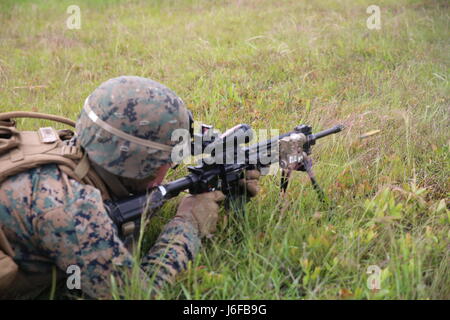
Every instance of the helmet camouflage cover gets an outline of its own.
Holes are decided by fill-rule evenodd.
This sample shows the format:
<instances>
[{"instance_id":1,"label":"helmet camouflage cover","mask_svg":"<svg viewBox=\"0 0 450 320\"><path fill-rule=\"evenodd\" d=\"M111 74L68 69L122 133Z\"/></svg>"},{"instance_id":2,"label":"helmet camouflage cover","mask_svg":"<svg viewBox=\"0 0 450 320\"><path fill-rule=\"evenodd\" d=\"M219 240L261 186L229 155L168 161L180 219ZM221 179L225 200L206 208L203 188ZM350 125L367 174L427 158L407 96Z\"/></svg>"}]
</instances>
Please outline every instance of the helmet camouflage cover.
<instances>
[{"instance_id":1,"label":"helmet camouflage cover","mask_svg":"<svg viewBox=\"0 0 450 320\"><path fill-rule=\"evenodd\" d=\"M170 139L173 131L180 128L188 130L189 126L189 114L182 100L172 91L158 82L145 78L134 76L122 76L107 81L100 85L86 100L82 111L77 121L76 126L78 140L87 153L90 160L115 175L135 179L144 179L154 174L156 170L163 165L170 163L171 149L177 142Z\"/></svg>"}]
</instances>

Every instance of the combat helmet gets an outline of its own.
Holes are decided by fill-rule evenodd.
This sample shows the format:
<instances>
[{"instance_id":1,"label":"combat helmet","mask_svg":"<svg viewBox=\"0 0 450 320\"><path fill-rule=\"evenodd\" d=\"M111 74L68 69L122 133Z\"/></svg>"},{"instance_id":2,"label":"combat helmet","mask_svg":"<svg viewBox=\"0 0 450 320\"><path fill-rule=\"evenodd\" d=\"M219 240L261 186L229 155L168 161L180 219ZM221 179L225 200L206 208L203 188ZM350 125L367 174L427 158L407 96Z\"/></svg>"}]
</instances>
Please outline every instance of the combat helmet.
<instances>
[{"instance_id":1,"label":"combat helmet","mask_svg":"<svg viewBox=\"0 0 450 320\"><path fill-rule=\"evenodd\" d=\"M85 101L83 109L76 123L76 129L79 143L83 147L91 162L117 176L134 179L143 179L149 177L161 166L170 163L171 151L176 142L171 140L172 132L177 129L189 129L189 112L182 101L175 93L165 86L150 79L134 76L121 76L102 83Z\"/></svg>"}]
</instances>

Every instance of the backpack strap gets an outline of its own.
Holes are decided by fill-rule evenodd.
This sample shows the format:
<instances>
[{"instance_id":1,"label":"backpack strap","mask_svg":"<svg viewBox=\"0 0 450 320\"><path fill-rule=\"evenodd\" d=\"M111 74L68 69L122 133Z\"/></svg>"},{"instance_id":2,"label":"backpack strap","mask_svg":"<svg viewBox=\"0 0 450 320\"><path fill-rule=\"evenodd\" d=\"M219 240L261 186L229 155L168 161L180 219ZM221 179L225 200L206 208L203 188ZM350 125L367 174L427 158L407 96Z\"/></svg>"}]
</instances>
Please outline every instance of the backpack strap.
<instances>
[{"instance_id":1,"label":"backpack strap","mask_svg":"<svg viewBox=\"0 0 450 320\"><path fill-rule=\"evenodd\" d=\"M13 127L15 123L10 119L17 118L32 118L49 120L59 122L71 126L75 128L76 123L74 121L64 117L53 115L35 112L25 111L15 111L11 112L0 113L0 124L4 125L10 123Z\"/></svg>"}]
</instances>

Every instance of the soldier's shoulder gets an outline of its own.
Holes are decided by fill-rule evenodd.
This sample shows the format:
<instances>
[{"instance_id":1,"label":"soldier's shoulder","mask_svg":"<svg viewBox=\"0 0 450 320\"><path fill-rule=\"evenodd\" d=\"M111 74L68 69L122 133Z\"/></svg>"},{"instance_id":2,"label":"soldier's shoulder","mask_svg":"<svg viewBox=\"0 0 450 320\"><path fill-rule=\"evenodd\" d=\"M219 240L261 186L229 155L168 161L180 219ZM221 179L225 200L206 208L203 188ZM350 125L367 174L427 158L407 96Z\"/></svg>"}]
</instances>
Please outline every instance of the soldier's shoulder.
<instances>
[{"instance_id":1,"label":"soldier's shoulder","mask_svg":"<svg viewBox=\"0 0 450 320\"><path fill-rule=\"evenodd\" d=\"M61 180L61 175L57 165L53 164L48 164L37 167L28 169L7 178L1 184L1 189L5 191L6 190L11 190L19 192L27 192L25 191L34 192L38 188L41 182L46 181L53 180L57 181Z\"/></svg>"},{"instance_id":2,"label":"soldier's shoulder","mask_svg":"<svg viewBox=\"0 0 450 320\"><path fill-rule=\"evenodd\" d=\"M27 206L37 213L49 211L62 206L68 206L72 205L79 200L94 203L102 201L100 192L94 187L80 183L69 177L55 164L46 164L23 172L9 178L2 183L0 197L0 201L7 204L12 201L19 206Z\"/></svg>"}]
</instances>

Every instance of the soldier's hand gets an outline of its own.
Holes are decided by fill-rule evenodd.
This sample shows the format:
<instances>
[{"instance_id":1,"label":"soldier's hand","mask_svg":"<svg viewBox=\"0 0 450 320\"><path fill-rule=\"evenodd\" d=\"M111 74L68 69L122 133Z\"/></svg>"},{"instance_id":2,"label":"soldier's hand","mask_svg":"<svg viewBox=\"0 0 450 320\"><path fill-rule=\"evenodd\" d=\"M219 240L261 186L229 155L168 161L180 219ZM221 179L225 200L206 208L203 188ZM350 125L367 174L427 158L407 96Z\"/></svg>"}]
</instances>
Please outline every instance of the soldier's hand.
<instances>
[{"instance_id":1,"label":"soldier's hand","mask_svg":"<svg viewBox=\"0 0 450 320\"><path fill-rule=\"evenodd\" d=\"M220 190L211 192L194 195L189 195L183 198L178 208L176 217L180 217L189 221L198 228L201 237L207 236L215 232L218 219L219 203L225 199L224 195Z\"/></svg>"},{"instance_id":2,"label":"soldier's hand","mask_svg":"<svg viewBox=\"0 0 450 320\"><path fill-rule=\"evenodd\" d=\"M245 172L245 178L240 180L239 179L239 184L245 191L246 189L246 193L249 198L256 196L259 192L260 189L259 184L259 179L261 175L261 173L257 170L249 170Z\"/></svg>"}]
</instances>

